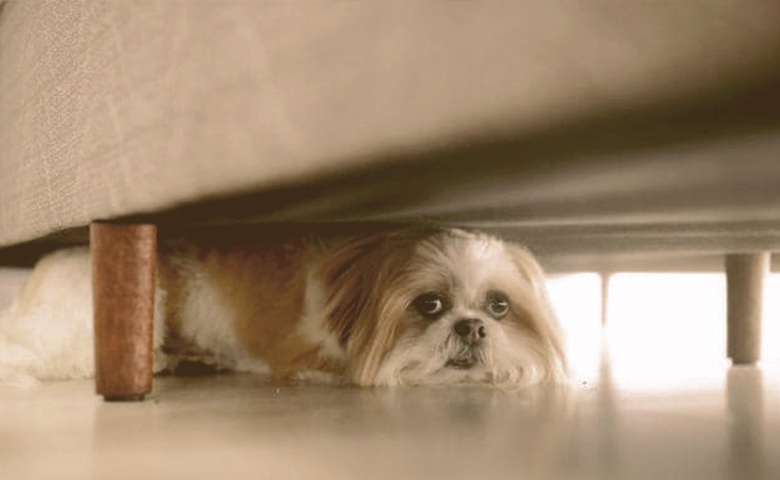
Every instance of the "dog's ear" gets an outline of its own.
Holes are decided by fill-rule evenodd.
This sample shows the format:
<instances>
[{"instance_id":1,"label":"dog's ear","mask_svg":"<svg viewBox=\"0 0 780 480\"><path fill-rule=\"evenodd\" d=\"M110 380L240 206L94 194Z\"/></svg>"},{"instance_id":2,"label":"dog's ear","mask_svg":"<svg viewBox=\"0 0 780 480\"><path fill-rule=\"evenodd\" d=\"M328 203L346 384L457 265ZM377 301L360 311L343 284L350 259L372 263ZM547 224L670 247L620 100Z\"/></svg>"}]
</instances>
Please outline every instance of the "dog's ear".
<instances>
[{"instance_id":1,"label":"dog's ear","mask_svg":"<svg viewBox=\"0 0 780 480\"><path fill-rule=\"evenodd\" d=\"M368 236L351 238L325 253L320 270L321 277L330 295L328 302L330 316L329 320L331 329L338 337L342 345L346 346L347 342L354 331L354 326L372 300L372 296L378 293L374 291L377 280L381 275L380 269L388 240L385 234L373 234Z\"/></svg>"},{"instance_id":2,"label":"dog's ear","mask_svg":"<svg viewBox=\"0 0 780 480\"><path fill-rule=\"evenodd\" d=\"M556 380L564 380L567 370L567 365L562 331L555 312L549 297L544 270L530 251L524 247L507 241L505 247L511 258L513 265L520 275L527 283L528 295L523 307L527 316L527 325L540 342L550 360L548 367L549 375Z\"/></svg>"},{"instance_id":3,"label":"dog's ear","mask_svg":"<svg viewBox=\"0 0 780 480\"><path fill-rule=\"evenodd\" d=\"M384 357L391 348L398 334L397 318L405 306L401 304L401 297L393 293L403 289L403 276L417 244L431 232L416 230L386 231L349 239L327 253L321 267L321 276L330 294L328 301L328 321L330 327L346 350L350 359L350 369L353 380L361 384L370 384Z\"/></svg>"}]
</instances>

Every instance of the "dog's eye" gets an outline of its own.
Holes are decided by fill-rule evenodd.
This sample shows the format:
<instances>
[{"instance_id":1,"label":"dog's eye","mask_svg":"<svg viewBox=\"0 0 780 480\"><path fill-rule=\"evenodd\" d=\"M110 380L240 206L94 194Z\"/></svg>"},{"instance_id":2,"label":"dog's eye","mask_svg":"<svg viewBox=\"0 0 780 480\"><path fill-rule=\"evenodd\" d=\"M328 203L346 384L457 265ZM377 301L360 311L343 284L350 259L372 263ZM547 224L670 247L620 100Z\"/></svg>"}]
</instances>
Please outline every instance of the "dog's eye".
<instances>
[{"instance_id":1,"label":"dog's eye","mask_svg":"<svg viewBox=\"0 0 780 480\"><path fill-rule=\"evenodd\" d=\"M413 303L414 307L423 317L434 320L442 316L449 307L447 299L441 295L436 293L426 293L416 298Z\"/></svg>"},{"instance_id":2,"label":"dog's eye","mask_svg":"<svg viewBox=\"0 0 780 480\"><path fill-rule=\"evenodd\" d=\"M487 297L486 308L487 312L495 319L499 320L506 316L510 309L509 301L506 295L500 292L490 292Z\"/></svg>"}]
</instances>

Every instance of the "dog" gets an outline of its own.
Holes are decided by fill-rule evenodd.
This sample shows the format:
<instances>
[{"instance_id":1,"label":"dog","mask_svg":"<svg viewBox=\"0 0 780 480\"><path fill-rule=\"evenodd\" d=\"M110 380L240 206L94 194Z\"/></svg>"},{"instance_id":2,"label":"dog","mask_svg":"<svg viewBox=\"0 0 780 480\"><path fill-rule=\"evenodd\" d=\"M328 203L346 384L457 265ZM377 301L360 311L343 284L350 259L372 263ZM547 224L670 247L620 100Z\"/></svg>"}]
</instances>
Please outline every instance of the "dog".
<instances>
[{"instance_id":1,"label":"dog","mask_svg":"<svg viewBox=\"0 0 780 480\"><path fill-rule=\"evenodd\" d=\"M543 270L530 252L521 246L483 233L450 228L407 227L339 237L300 235L282 240L237 243L177 241L162 245L158 254L154 339L154 371L177 371L182 365L194 362L221 370L258 373L272 379L352 384L366 386L482 384L510 388L561 382L566 378L566 362L560 328L547 295ZM84 378L94 375L90 252L87 248L70 248L45 256L35 267L28 282L10 309L0 316L0 383L23 384L50 379Z\"/></svg>"}]
</instances>

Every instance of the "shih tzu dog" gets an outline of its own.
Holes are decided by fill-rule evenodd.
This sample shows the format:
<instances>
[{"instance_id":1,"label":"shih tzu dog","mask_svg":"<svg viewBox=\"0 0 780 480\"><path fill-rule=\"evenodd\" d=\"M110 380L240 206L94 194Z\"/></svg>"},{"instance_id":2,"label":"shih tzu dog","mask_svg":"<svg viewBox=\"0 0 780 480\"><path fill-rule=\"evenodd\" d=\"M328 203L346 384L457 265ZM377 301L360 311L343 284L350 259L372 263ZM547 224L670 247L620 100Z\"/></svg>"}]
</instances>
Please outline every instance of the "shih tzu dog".
<instances>
[{"instance_id":1,"label":"shih tzu dog","mask_svg":"<svg viewBox=\"0 0 780 480\"><path fill-rule=\"evenodd\" d=\"M479 232L421 227L382 231L336 239L302 235L280 242L254 242L245 245L174 242L159 251L155 316L155 369L175 371L182 362L196 361L221 369L259 373L273 378L353 383L358 385L485 384L510 388L559 381L565 377L566 366L559 327L548 298L542 268L526 249ZM93 374L92 309L89 249L84 248L59 251L40 261L19 298L0 318L0 383L23 383L31 379L81 378Z\"/></svg>"}]
</instances>

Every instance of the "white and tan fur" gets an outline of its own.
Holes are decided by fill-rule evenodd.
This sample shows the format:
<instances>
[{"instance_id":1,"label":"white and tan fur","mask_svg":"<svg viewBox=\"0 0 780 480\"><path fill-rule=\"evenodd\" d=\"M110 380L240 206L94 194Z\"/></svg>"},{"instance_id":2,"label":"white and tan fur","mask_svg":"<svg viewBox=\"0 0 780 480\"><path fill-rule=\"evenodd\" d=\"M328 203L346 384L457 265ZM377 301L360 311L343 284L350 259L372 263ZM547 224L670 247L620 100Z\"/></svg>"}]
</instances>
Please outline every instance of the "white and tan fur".
<instances>
[{"instance_id":1,"label":"white and tan fur","mask_svg":"<svg viewBox=\"0 0 780 480\"><path fill-rule=\"evenodd\" d=\"M513 388L563 380L566 368L559 328L546 293L543 271L530 253L521 247L484 234L452 229L404 228L334 239L303 235L280 241L211 244L179 242L160 249L155 314L155 370L174 370L181 360L194 360L224 369L257 373L276 379L296 379L374 385L433 384L487 384ZM59 251L41 260L19 299L0 318L0 383L29 383L35 380L77 378L93 375L90 263L89 250L84 248ZM443 306L434 319L421 313L420 297L439 299L423 305ZM466 319L471 329L456 335L455 324Z\"/></svg>"}]
</instances>

